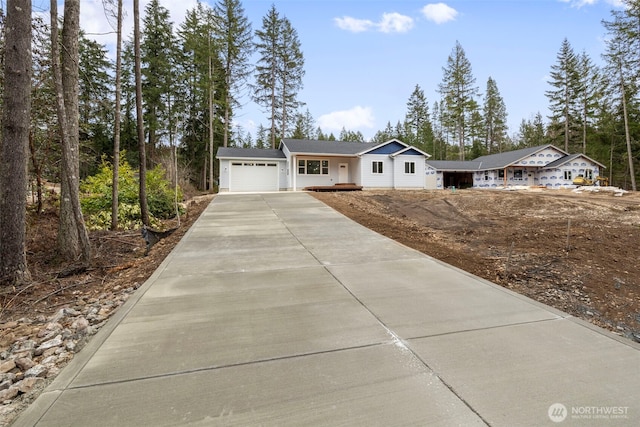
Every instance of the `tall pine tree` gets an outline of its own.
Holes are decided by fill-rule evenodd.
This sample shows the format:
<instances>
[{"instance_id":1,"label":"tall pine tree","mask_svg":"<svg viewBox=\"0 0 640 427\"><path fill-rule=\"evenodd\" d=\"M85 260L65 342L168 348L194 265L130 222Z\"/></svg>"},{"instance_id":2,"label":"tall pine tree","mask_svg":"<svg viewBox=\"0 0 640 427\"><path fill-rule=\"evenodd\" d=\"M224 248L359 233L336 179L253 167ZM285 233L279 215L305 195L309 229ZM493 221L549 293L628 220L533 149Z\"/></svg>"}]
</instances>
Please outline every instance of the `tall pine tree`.
<instances>
[{"instance_id":1,"label":"tall pine tree","mask_svg":"<svg viewBox=\"0 0 640 427\"><path fill-rule=\"evenodd\" d=\"M217 41L220 52L220 57L225 83L221 88L224 113L223 130L223 145L227 147L232 124L233 108L239 106L238 98L242 95L242 90L248 78L252 72L249 62L253 49L252 30L251 25L239 0L219 0L214 7Z\"/></svg>"},{"instance_id":2,"label":"tall pine tree","mask_svg":"<svg viewBox=\"0 0 640 427\"><path fill-rule=\"evenodd\" d=\"M286 17L281 17L273 4L269 11L262 21L262 28L256 31L257 41L256 45L259 57L256 69L256 80L253 86L253 100L264 108L269 116L271 148L276 148L276 137L284 138L295 121L295 113L301 104L297 99L298 93L302 88L304 72L304 58L297 32Z\"/></svg>"},{"instance_id":3,"label":"tall pine tree","mask_svg":"<svg viewBox=\"0 0 640 427\"><path fill-rule=\"evenodd\" d=\"M546 92L549 102L550 117L554 133L563 140L564 151L568 152L580 143L579 130L580 107L579 102L580 96L583 90L578 67L578 60L568 40L565 38L557 55L557 61L551 68L549 85L553 88Z\"/></svg>"},{"instance_id":4,"label":"tall pine tree","mask_svg":"<svg viewBox=\"0 0 640 427\"><path fill-rule=\"evenodd\" d=\"M507 113L505 104L495 81L490 76L487 81L483 107L483 113L485 129L485 149L487 154L499 153L503 151L505 142L507 137Z\"/></svg>"},{"instance_id":5,"label":"tall pine tree","mask_svg":"<svg viewBox=\"0 0 640 427\"><path fill-rule=\"evenodd\" d=\"M446 121L443 123L451 132L458 143L460 160L465 160L465 154L469 128L469 123L473 109L478 107L475 99L478 95L478 89L475 85L476 80L473 75L471 65L460 43L457 41L455 46L447 61L447 66L443 68L443 80L440 84L438 90L443 97Z\"/></svg>"}]
</instances>

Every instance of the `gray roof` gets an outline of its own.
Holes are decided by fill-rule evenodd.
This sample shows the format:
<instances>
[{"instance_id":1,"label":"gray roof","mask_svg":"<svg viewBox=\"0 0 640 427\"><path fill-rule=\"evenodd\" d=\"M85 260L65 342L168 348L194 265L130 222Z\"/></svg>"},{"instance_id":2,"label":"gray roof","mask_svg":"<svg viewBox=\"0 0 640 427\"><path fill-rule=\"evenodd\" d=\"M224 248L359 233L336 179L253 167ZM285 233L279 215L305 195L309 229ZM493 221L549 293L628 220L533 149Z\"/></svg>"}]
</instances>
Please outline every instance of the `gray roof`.
<instances>
[{"instance_id":1,"label":"gray roof","mask_svg":"<svg viewBox=\"0 0 640 427\"><path fill-rule=\"evenodd\" d=\"M281 144L287 147L290 152L300 154L331 155L353 156L379 144L373 143L347 142L343 141L327 141L311 140L289 139L284 139Z\"/></svg>"},{"instance_id":2,"label":"gray roof","mask_svg":"<svg viewBox=\"0 0 640 427\"><path fill-rule=\"evenodd\" d=\"M555 168L574 160L580 157L583 157L592 162L598 165L603 168L607 168L604 165L594 160L583 154L577 153L579 154L574 154L565 156L550 163L545 166L545 168Z\"/></svg>"},{"instance_id":3,"label":"gray roof","mask_svg":"<svg viewBox=\"0 0 640 427\"><path fill-rule=\"evenodd\" d=\"M216 158L233 158L272 159L285 159L284 153L278 149L268 149L248 148L226 147L219 147L217 153Z\"/></svg>"},{"instance_id":4,"label":"gray roof","mask_svg":"<svg viewBox=\"0 0 640 427\"><path fill-rule=\"evenodd\" d=\"M481 166L481 162L471 161L458 161L436 160L427 160L426 163L436 169L440 171L459 172L471 172L479 170Z\"/></svg>"},{"instance_id":5,"label":"gray roof","mask_svg":"<svg viewBox=\"0 0 640 427\"><path fill-rule=\"evenodd\" d=\"M473 161L482 163L481 167L483 170L502 169L549 147L555 148L564 153L563 151L549 144L546 145L533 147L516 150L490 155L482 156L475 159Z\"/></svg>"},{"instance_id":6,"label":"gray roof","mask_svg":"<svg viewBox=\"0 0 640 427\"><path fill-rule=\"evenodd\" d=\"M545 165L545 168L554 168L560 166L565 163L573 160L582 155L580 154L571 154L573 155L565 156L556 160Z\"/></svg>"},{"instance_id":7,"label":"gray roof","mask_svg":"<svg viewBox=\"0 0 640 427\"><path fill-rule=\"evenodd\" d=\"M495 154L482 156L470 161L427 161L428 164L438 170L445 171L466 171L489 170L503 169L515 163L549 147L553 147L563 153L563 151L552 145L548 144L547 145L532 147Z\"/></svg>"}]
</instances>

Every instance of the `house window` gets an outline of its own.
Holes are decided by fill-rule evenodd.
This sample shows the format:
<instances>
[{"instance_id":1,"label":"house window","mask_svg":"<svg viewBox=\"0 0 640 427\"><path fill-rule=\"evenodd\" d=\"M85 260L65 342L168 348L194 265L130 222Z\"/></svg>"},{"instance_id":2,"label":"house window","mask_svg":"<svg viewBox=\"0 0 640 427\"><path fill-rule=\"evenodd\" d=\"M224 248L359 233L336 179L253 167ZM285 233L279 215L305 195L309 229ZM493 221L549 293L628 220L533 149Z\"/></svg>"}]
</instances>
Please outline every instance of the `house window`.
<instances>
[{"instance_id":1,"label":"house window","mask_svg":"<svg viewBox=\"0 0 640 427\"><path fill-rule=\"evenodd\" d=\"M523 170L521 169L515 169L514 172L514 179L517 180L522 180L523 178Z\"/></svg>"},{"instance_id":2,"label":"house window","mask_svg":"<svg viewBox=\"0 0 640 427\"><path fill-rule=\"evenodd\" d=\"M375 174L382 174L383 172L383 162L381 161L373 161L372 164L372 173Z\"/></svg>"},{"instance_id":3,"label":"house window","mask_svg":"<svg viewBox=\"0 0 640 427\"><path fill-rule=\"evenodd\" d=\"M415 174L415 162L406 162L404 163L405 169L405 174Z\"/></svg>"},{"instance_id":4,"label":"house window","mask_svg":"<svg viewBox=\"0 0 640 427\"><path fill-rule=\"evenodd\" d=\"M487 181L489 180L489 171L485 171L484 174L484 180Z\"/></svg>"},{"instance_id":5,"label":"house window","mask_svg":"<svg viewBox=\"0 0 640 427\"><path fill-rule=\"evenodd\" d=\"M329 175L329 160L306 160L302 159L298 161L298 173L301 175Z\"/></svg>"},{"instance_id":6,"label":"house window","mask_svg":"<svg viewBox=\"0 0 640 427\"><path fill-rule=\"evenodd\" d=\"M572 180L572 172L569 170L565 170L564 173L564 180Z\"/></svg>"},{"instance_id":7,"label":"house window","mask_svg":"<svg viewBox=\"0 0 640 427\"><path fill-rule=\"evenodd\" d=\"M588 180L593 180L593 170L591 169L586 169L585 172L585 178Z\"/></svg>"},{"instance_id":8,"label":"house window","mask_svg":"<svg viewBox=\"0 0 640 427\"><path fill-rule=\"evenodd\" d=\"M505 175L505 173L504 169L499 169L498 172L498 178L503 179L504 179Z\"/></svg>"}]
</instances>

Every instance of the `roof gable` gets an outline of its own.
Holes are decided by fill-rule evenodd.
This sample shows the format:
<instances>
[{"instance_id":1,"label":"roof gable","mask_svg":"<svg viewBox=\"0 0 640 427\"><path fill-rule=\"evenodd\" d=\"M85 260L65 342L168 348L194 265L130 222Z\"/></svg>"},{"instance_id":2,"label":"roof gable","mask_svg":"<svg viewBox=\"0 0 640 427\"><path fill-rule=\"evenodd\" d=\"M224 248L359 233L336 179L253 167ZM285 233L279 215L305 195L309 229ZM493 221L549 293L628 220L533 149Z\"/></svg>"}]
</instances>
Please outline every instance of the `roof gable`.
<instances>
[{"instance_id":1,"label":"roof gable","mask_svg":"<svg viewBox=\"0 0 640 427\"><path fill-rule=\"evenodd\" d=\"M393 154L408 147L406 145L395 140L393 140L379 145L361 154L389 155Z\"/></svg>"},{"instance_id":2,"label":"roof gable","mask_svg":"<svg viewBox=\"0 0 640 427\"><path fill-rule=\"evenodd\" d=\"M392 139L383 143L375 144L369 148L365 150L360 152L359 155L370 154L385 155L389 155L410 147L410 146L401 141L397 139Z\"/></svg>"},{"instance_id":3,"label":"roof gable","mask_svg":"<svg viewBox=\"0 0 640 427\"><path fill-rule=\"evenodd\" d=\"M589 166L586 162L597 165L602 168L607 168L604 165L594 160L583 154L579 153L580 154L574 154L562 157L546 165L545 168L558 168L564 165L568 164L572 164L572 166L578 167L582 166L584 167Z\"/></svg>"},{"instance_id":4,"label":"roof gable","mask_svg":"<svg viewBox=\"0 0 640 427\"><path fill-rule=\"evenodd\" d=\"M401 155L423 156L426 158L432 157L430 155L412 146L409 146L395 153L391 154L391 157L395 157Z\"/></svg>"}]
</instances>

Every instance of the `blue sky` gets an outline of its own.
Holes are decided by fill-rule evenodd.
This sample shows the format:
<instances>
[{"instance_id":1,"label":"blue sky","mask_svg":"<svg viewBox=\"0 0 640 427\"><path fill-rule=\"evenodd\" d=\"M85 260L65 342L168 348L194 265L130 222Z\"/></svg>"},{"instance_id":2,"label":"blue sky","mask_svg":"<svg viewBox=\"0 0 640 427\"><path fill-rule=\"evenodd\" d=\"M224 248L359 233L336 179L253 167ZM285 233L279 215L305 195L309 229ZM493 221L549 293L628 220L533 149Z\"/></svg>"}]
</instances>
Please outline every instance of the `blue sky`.
<instances>
[{"instance_id":1,"label":"blue sky","mask_svg":"<svg viewBox=\"0 0 640 427\"><path fill-rule=\"evenodd\" d=\"M547 82L551 66L555 64L562 41L567 38L576 53L586 52L597 63L601 62L605 32L601 22L610 19L612 9L621 7L619 0L453 0L446 1L380 0L244 0L243 5L254 30L260 28L263 17L273 4L281 15L286 16L298 32L305 58L304 88L299 96L325 134L331 132L337 136L342 128L361 132L369 139L390 121L394 125L405 117L407 101L417 84L423 89L430 107L440 98L437 89L449 56L458 40L471 64L477 87L483 93L489 76L495 80L507 107L510 134L516 133L523 118L529 120L539 111L546 119L548 102L544 91L551 89ZM80 25L89 33L104 33L110 30L101 8L102 0L82 0ZM235 123L247 131L253 131L258 124L269 126L265 114L245 96L243 109L237 112ZM175 27L183 21L185 11L194 7L196 0L160 0L161 4L170 10ZM125 33L131 34L132 1L125 1L129 21L125 26ZM112 35L96 36L98 41L109 45L116 38ZM34 7L47 5L44 0L34 0ZM149 0L141 0L142 12ZM201 0L211 5L215 0Z\"/></svg>"}]
</instances>

